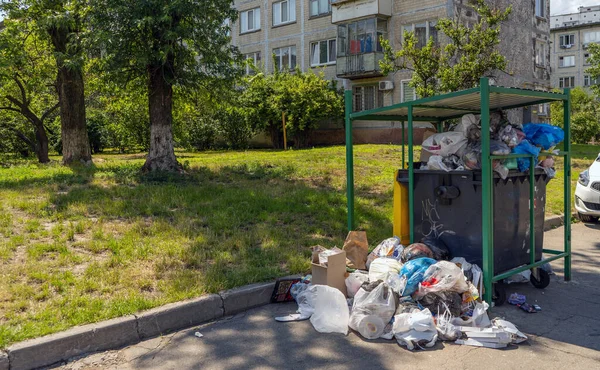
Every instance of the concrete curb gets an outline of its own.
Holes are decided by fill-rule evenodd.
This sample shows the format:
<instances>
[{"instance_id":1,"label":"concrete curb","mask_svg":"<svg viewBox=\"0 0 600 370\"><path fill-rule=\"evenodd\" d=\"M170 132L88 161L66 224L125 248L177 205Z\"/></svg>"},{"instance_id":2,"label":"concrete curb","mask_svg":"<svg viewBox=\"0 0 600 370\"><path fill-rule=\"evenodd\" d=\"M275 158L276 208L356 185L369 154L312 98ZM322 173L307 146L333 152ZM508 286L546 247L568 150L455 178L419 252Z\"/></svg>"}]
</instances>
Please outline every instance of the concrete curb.
<instances>
[{"instance_id":1,"label":"concrete curb","mask_svg":"<svg viewBox=\"0 0 600 370\"><path fill-rule=\"evenodd\" d=\"M564 225L564 216L560 215L561 216L553 216L544 220L544 231L545 232ZM578 220L577 214L573 213L571 217L571 221Z\"/></svg>"},{"instance_id":2,"label":"concrete curb","mask_svg":"<svg viewBox=\"0 0 600 370\"><path fill-rule=\"evenodd\" d=\"M117 349L140 342L140 341L244 311L248 309L269 303L276 282L256 284L204 296L194 299L170 304L137 314L77 327L58 333L17 343L7 348L6 352L0 351L0 370L28 370L56 364L74 357L94 352Z\"/></svg>"}]
</instances>

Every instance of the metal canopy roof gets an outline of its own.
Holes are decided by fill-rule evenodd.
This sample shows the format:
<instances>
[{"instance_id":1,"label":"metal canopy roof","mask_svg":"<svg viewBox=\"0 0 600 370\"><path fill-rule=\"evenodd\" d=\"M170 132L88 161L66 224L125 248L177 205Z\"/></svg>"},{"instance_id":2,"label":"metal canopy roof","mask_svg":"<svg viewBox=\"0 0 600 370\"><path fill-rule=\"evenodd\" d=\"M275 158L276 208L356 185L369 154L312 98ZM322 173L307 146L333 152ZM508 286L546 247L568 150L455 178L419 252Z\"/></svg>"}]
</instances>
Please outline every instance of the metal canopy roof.
<instances>
[{"instance_id":1,"label":"metal canopy roof","mask_svg":"<svg viewBox=\"0 0 600 370\"><path fill-rule=\"evenodd\" d=\"M471 113L480 114L481 101L480 88L475 88L447 94L435 96L366 111L350 114L350 120L368 120L389 121L408 120L408 106L413 106L413 121L441 121L460 117L465 114ZM510 88L495 86L490 86L490 110L509 109L556 101L565 101L568 95L561 93L544 92L540 91L515 88Z\"/></svg>"}]
</instances>

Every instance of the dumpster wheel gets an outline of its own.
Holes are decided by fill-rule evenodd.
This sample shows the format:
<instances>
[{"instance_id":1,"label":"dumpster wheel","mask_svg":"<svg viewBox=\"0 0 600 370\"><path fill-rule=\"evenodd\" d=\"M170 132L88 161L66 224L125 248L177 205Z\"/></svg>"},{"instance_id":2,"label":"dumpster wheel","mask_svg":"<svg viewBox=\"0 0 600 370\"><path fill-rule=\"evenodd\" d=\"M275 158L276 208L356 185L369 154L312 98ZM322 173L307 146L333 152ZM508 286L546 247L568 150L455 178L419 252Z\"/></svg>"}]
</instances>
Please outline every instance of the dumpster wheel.
<instances>
[{"instance_id":1,"label":"dumpster wheel","mask_svg":"<svg viewBox=\"0 0 600 370\"><path fill-rule=\"evenodd\" d=\"M504 283L499 283L499 282L494 284L493 292L494 291L493 297L493 301L496 307L497 306L502 306L506 301L506 287Z\"/></svg>"},{"instance_id":2,"label":"dumpster wheel","mask_svg":"<svg viewBox=\"0 0 600 370\"><path fill-rule=\"evenodd\" d=\"M539 281L534 275L536 274L532 273L530 277L530 281L535 288L539 289L543 289L545 288L549 285L550 281L550 278L549 273L542 269L538 269L539 279Z\"/></svg>"}]
</instances>

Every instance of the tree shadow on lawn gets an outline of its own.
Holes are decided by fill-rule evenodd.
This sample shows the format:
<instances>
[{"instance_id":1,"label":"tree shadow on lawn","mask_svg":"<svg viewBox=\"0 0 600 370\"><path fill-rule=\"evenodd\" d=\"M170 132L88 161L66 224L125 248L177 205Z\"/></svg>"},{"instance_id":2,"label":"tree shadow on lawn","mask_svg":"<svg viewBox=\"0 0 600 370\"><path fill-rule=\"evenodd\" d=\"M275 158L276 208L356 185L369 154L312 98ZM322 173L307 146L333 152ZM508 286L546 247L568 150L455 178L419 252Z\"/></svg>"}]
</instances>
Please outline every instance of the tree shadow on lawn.
<instances>
[{"instance_id":1,"label":"tree shadow on lawn","mask_svg":"<svg viewBox=\"0 0 600 370\"><path fill-rule=\"evenodd\" d=\"M342 246L346 233L346 193L321 182L317 188L302 180L294 179L295 169L291 166L275 166L251 163L224 167L215 170L204 167L190 170L187 175L136 175L134 187L130 173L126 174L123 185L101 186L93 184L71 187L65 192L53 194L50 200L55 212L66 219L83 216L143 225L131 238L139 238L138 247L151 247L147 259L154 260L158 278L165 279L171 290L186 290L186 284L193 284L206 291L211 292L259 281L269 280L287 273L308 273L309 269L310 245L321 244L327 247ZM372 243L391 236L390 218L375 206L359 202L356 209L361 227L368 231ZM110 253L126 255L133 253L113 247Z\"/></svg>"}]
</instances>

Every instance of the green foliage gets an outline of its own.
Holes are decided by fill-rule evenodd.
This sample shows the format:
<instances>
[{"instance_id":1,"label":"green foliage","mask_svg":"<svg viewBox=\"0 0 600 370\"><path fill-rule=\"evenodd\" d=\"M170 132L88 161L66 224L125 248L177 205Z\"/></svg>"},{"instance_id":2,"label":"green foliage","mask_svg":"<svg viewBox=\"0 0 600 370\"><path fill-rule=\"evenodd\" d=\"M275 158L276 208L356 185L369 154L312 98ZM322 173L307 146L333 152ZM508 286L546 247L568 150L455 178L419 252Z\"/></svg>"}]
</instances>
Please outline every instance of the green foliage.
<instances>
[{"instance_id":1,"label":"green foliage","mask_svg":"<svg viewBox=\"0 0 600 370\"><path fill-rule=\"evenodd\" d=\"M401 50L395 52L387 40L381 40L384 51L384 58L380 63L380 67L385 74L401 70L413 70L413 75L410 85L415 88L417 95L421 97L426 97L441 93L461 90L477 86L481 77L492 75L496 70L504 70L507 65L506 59L497 49L502 23L507 20L512 10L512 6L502 10L490 7L484 0L471 0L471 5L478 16L477 21L468 26L460 14L454 19L440 19L436 27L447 39L446 45L442 47L437 45L431 37L423 48L419 48L414 32L405 32Z\"/></svg>"},{"instance_id":2,"label":"green foliage","mask_svg":"<svg viewBox=\"0 0 600 370\"><path fill-rule=\"evenodd\" d=\"M600 105L596 98L579 86L571 90L571 129L572 141L583 144L587 143L594 138L600 139ZM555 102L551 104L551 120L553 124L564 127L564 116L562 102Z\"/></svg>"},{"instance_id":3,"label":"green foliage","mask_svg":"<svg viewBox=\"0 0 600 370\"><path fill-rule=\"evenodd\" d=\"M588 47L588 51L590 55L588 62L591 66L585 71L594 79L600 80L600 44L595 43L591 43ZM600 85L593 85L591 88L594 93L600 98Z\"/></svg>"}]
</instances>

